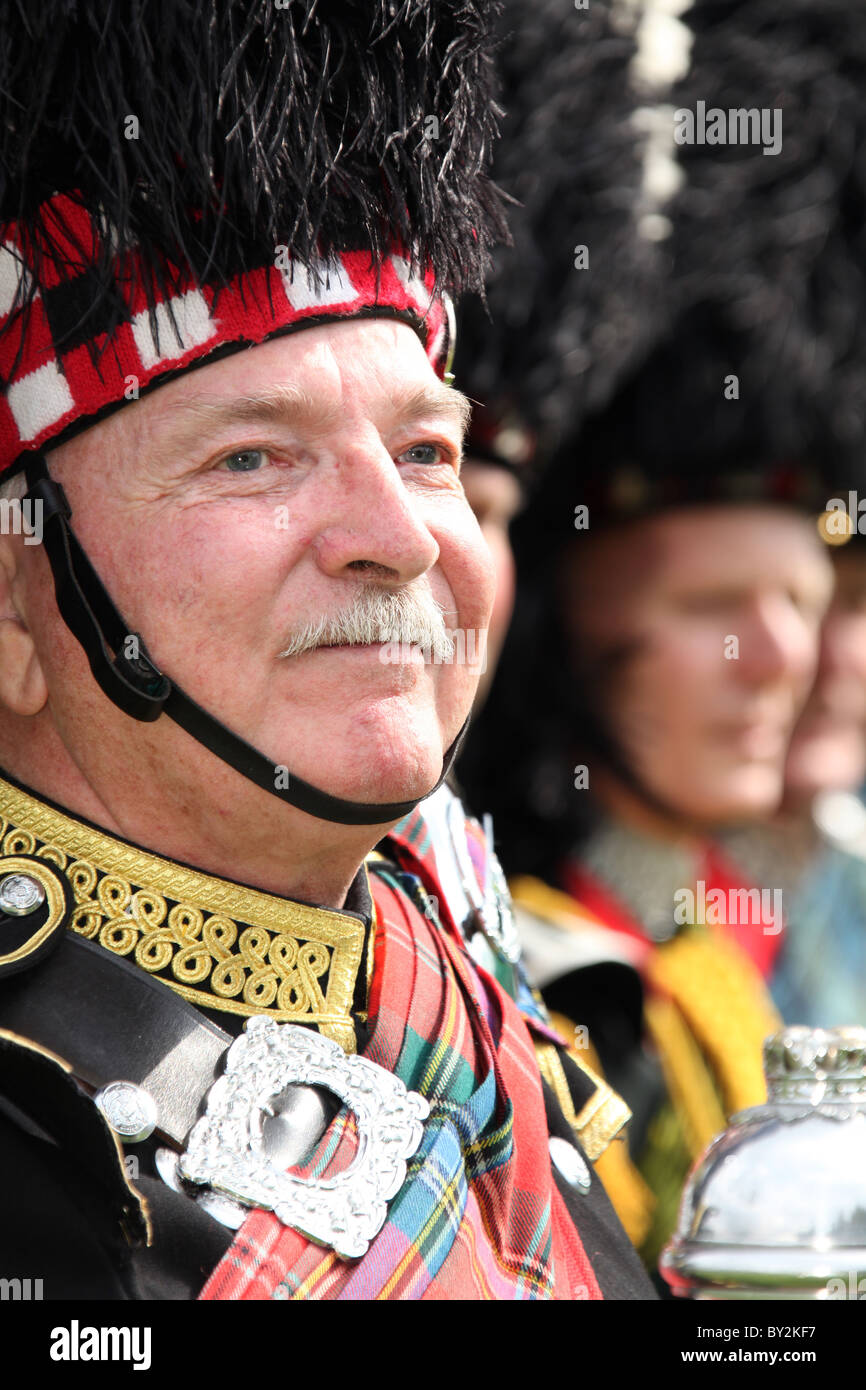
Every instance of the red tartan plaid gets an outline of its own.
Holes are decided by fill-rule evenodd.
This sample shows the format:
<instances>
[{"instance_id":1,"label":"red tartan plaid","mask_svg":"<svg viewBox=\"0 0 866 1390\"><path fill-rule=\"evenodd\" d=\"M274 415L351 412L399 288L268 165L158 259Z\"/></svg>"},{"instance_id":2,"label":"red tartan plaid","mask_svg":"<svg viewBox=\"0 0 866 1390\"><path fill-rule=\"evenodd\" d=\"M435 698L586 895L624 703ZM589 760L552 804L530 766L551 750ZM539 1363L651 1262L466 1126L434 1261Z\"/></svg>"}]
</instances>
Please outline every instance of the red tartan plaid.
<instances>
[{"instance_id":1,"label":"red tartan plaid","mask_svg":"<svg viewBox=\"0 0 866 1390\"><path fill-rule=\"evenodd\" d=\"M426 1096L432 1107L421 1148L410 1164L405 1183L390 1204L387 1222L360 1262L348 1262L283 1226L272 1213L257 1211L249 1216L200 1295L205 1300L317 1299L599 1299L601 1295L595 1275L552 1177L544 1101L529 1027L514 1003L490 976L476 971L455 932L428 919L386 870L371 876L377 918L376 967L370 1001L371 1036L365 1055ZM332 1126L307 1166L306 1173L326 1177L343 1167L355 1135L344 1114ZM492 1033L479 997L484 990L494 1023Z\"/></svg>"},{"instance_id":2,"label":"red tartan plaid","mask_svg":"<svg viewBox=\"0 0 866 1390\"><path fill-rule=\"evenodd\" d=\"M273 264L250 269L226 284L197 284L179 272L152 312L147 306L141 274L129 259L116 261L116 297L94 310L91 267L97 252L96 234L87 212L65 194L50 201L63 261L42 256L36 295L22 311L23 292L36 262L8 224L0 232L0 474L26 461L27 453L73 432L84 421L93 420L189 368L206 364L211 355L236 351L289 332L336 318L395 317L415 328L438 375L443 374L450 344L447 317L442 301L434 294L432 271L421 278L410 275L406 259L395 250L377 271L367 251L346 252L316 284L308 269L286 257Z\"/></svg>"}]
</instances>

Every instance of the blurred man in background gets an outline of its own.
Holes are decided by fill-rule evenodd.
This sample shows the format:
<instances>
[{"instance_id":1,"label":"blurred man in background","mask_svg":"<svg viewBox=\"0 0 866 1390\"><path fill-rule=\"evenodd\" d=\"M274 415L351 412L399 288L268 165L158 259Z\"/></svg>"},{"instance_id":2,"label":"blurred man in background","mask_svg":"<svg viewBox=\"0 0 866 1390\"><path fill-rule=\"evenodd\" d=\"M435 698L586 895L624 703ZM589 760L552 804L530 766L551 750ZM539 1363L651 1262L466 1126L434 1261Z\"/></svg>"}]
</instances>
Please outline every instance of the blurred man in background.
<instances>
[{"instance_id":1,"label":"blurred man in background","mask_svg":"<svg viewBox=\"0 0 866 1390\"><path fill-rule=\"evenodd\" d=\"M528 6L515 2L505 5L500 56L504 118L494 171L497 183L519 203L510 213L514 247L499 250L486 285L486 306L468 297L461 307L455 371L457 381L475 402L462 476L467 495L491 544L499 577L481 697L493 676L512 607L514 572L506 516L531 495L556 448L588 410L602 406L650 336L660 291L659 248L640 223L653 221L654 196L646 191L645 137L634 118L641 101L630 72L638 57L637 11L609 0L582 11L567 11L554 0ZM622 1145L613 1145L597 1160L597 1170L614 1195L618 1211L633 1239L640 1235L647 1194ZM476 749L471 734L457 773L465 766L472 780L472 805L487 812L489 787L511 760L511 750L496 749L497 770L487 756L481 713L481 737ZM449 791L443 787L425 804L426 817L448 827ZM632 999L640 996L640 979L631 964L618 964L619 986ZM573 1054L579 1062L598 1058L582 1041ZM515 674L519 683L533 682L535 673L527 666Z\"/></svg>"},{"instance_id":2,"label":"blurred man in background","mask_svg":"<svg viewBox=\"0 0 866 1390\"><path fill-rule=\"evenodd\" d=\"M757 882L783 885L787 931L771 982L773 996L785 1021L819 1027L866 1023L866 708L866 543L855 530L844 533L831 552L835 579L833 600L822 627L818 670L813 688L792 740L787 760L783 808L771 823L759 829L744 827L727 836L727 847ZM832 537L832 510L822 518L822 532Z\"/></svg>"},{"instance_id":3,"label":"blurred man in background","mask_svg":"<svg viewBox=\"0 0 866 1390\"><path fill-rule=\"evenodd\" d=\"M769 818L782 799L787 745L815 673L820 623L830 597L831 567L815 527L832 485L854 467L863 435L861 373L863 316L851 295L863 272L851 250L866 220L852 134L862 82L859 14L841 5L804 25L805 7L697 5L685 16L694 39L689 70L668 98L669 133L676 109L781 110L791 137L777 148L718 138L677 148L682 186L656 227L668 263L659 269L661 312L617 396L562 442L532 507L516 528L519 573L526 584L487 716L461 767L471 796L483 787L494 810L505 866L534 875L514 882L527 958L550 1006L588 1028L608 1072L635 1111L630 1144L650 1188L637 1237L651 1263L671 1226L685 1172L731 1111L764 1098L759 1045L778 1020L766 989L784 938L784 894L773 880L767 895L720 844L720 825ZM570 228L566 184L539 237L551 263ZM644 1002L626 984L629 962L640 970Z\"/></svg>"}]
</instances>

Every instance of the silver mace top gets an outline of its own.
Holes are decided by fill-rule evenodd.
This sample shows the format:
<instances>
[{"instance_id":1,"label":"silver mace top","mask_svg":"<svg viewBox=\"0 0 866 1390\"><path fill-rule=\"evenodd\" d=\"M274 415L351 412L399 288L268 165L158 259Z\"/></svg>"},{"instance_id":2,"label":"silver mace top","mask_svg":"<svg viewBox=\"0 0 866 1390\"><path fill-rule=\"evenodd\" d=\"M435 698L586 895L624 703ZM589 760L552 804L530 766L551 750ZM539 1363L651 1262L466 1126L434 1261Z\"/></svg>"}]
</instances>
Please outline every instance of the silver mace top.
<instances>
[{"instance_id":1,"label":"silver mace top","mask_svg":"<svg viewBox=\"0 0 866 1390\"><path fill-rule=\"evenodd\" d=\"M728 1130L716 1137L691 1173L682 1197L677 1230L659 1260L662 1274L676 1295L700 1299L802 1299L855 1298L866 1277L866 1027L848 1027L824 1030L796 1026L770 1036L763 1046L769 1102L734 1115Z\"/></svg>"}]
</instances>

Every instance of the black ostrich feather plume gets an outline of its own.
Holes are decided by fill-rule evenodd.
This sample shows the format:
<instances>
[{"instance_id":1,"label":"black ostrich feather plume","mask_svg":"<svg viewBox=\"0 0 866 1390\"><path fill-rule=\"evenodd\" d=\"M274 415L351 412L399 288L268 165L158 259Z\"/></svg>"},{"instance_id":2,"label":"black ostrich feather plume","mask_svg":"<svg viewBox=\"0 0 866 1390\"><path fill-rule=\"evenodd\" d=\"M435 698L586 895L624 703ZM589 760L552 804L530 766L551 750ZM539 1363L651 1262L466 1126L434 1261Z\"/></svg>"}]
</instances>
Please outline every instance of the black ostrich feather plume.
<instances>
[{"instance_id":1,"label":"black ostrich feather plume","mask_svg":"<svg viewBox=\"0 0 866 1390\"><path fill-rule=\"evenodd\" d=\"M656 316L659 330L622 380L605 409L576 424L548 475L551 508L563 516L563 488L577 495L619 468L634 471L668 499L718 495L717 484L748 487L782 465L810 472L824 496L866 483L866 7L854 0L829 0L817 8L801 0L699 0L682 16L694 33L689 70L670 92L670 112L698 110L778 112L779 152L765 154L763 143L688 143L676 147L684 182L668 207L670 264L662 284L665 313ZM543 523L535 521L540 549L550 548ZM731 377L736 377L736 398L724 394Z\"/></svg>"},{"instance_id":2,"label":"black ostrich feather plume","mask_svg":"<svg viewBox=\"0 0 866 1390\"><path fill-rule=\"evenodd\" d=\"M829 477L862 477L866 437L866 8L857 0L784 0L698 0L682 18L695 31L690 72L674 92L675 105L692 110L701 98L710 107L779 110L782 148L768 156L759 145L684 145L679 152L686 179L673 210L678 283L682 301L722 316L734 348L727 353L727 370L740 373L741 412L722 411L719 391L713 408L705 411L694 391L695 409L687 409L692 453L766 460L783 455L808 455Z\"/></svg>"},{"instance_id":3,"label":"black ostrich feather plume","mask_svg":"<svg viewBox=\"0 0 866 1390\"><path fill-rule=\"evenodd\" d=\"M514 247L497 252L487 287L489 314L472 298L464 304L460 315L456 372L460 387L493 409L512 409L539 437L541 456L589 410L603 406L626 367L637 358L658 311L659 265L665 251L639 233L644 138L633 119L641 101L628 72L636 51L634 12L610 0L595 0L583 11L557 0L507 0L502 23L500 103L506 110L493 168L497 184L520 204L509 215ZM575 268L578 246L587 247L588 268Z\"/></svg>"},{"instance_id":4,"label":"black ostrich feather plume","mask_svg":"<svg viewBox=\"0 0 866 1390\"><path fill-rule=\"evenodd\" d=\"M9 0L0 29L0 219L17 223L37 253L58 255L57 227L47 224L40 205L54 193L68 192L87 207L107 242L96 274L105 294L111 293L111 261L116 251L137 245L145 272L163 278L166 262L190 267L198 279L217 282L252 264L271 262L280 244L306 265L349 248L370 247L377 261L395 239L407 250L413 269L432 263L441 289L480 288L491 244L504 234L503 200L484 175L497 127L489 34L498 6L489 0L210 0Z\"/></svg>"}]
</instances>

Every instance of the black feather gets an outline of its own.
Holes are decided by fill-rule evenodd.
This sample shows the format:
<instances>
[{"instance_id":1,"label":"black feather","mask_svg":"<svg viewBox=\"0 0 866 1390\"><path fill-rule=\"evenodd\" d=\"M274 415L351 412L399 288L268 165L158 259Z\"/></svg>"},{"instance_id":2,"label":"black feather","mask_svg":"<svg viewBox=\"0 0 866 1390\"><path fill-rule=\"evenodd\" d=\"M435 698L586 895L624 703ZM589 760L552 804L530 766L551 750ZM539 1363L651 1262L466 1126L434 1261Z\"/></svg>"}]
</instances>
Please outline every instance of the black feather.
<instances>
[{"instance_id":1,"label":"black feather","mask_svg":"<svg viewBox=\"0 0 866 1390\"><path fill-rule=\"evenodd\" d=\"M111 296L113 248L138 247L146 276L159 283L176 266L190 267L198 279L218 283L246 267L271 263L280 244L306 265L345 249L369 246L378 261L395 239L408 251L413 270L431 263L441 289L480 288L491 244L505 233L502 198L484 175L497 125L488 35L497 10L496 0L289 0L284 9L271 0L10 0L0 30L0 220L18 223L35 254L59 255L57 228L47 225L41 205L55 192L74 192L110 238L97 267L100 294ZM138 120L138 138L127 138L129 116Z\"/></svg>"},{"instance_id":2,"label":"black feather","mask_svg":"<svg viewBox=\"0 0 866 1390\"><path fill-rule=\"evenodd\" d=\"M685 181L668 207L670 264L659 285L665 305L652 340L604 410L585 420L577 410L566 443L547 476L537 515L526 524L540 554L550 551L549 519L571 514L566 502L589 501L618 469L642 477L648 501L756 494L783 465L803 476L797 500L812 503L866 483L866 10L858 0L784 0L697 0L683 17L694 31L690 68L669 96L671 110L697 108L781 110L781 150L767 155L760 144L684 144L676 150ZM725 382L736 376L738 399L725 397Z\"/></svg>"},{"instance_id":3,"label":"black feather","mask_svg":"<svg viewBox=\"0 0 866 1390\"><path fill-rule=\"evenodd\" d=\"M635 361L659 317L659 264L665 251L640 234L644 139L633 119L641 100L630 79L636 16L608 0L595 0L582 10L558 0L507 0L502 23L500 102L506 111L493 168L497 184L520 204L508 214L515 246L497 252L487 287L488 314L471 298L461 308L455 369L459 386L500 414L513 410L538 436L541 455L587 411L603 406L623 372ZM589 269L575 269L575 246L588 247Z\"/></svg>"},{"instance_id":4,"label":"black feather","mask_svg":"<svg viewBox=\"0 0 866 1390\"><path fill-rule=\"evenodd\" d=\"M695 32L690 72L674 92L674 105L692 110L700 98L709 106L782 111L781 152L765 156L760 145L684 145L679 152L686 180L672 210L678 302L689 311L678 337L681 371L672 376L678 409L667 421L661 409L643 411L639 422L647 452L676 454L681 468L761 467L781 458L796 458L815 465L830 487L863 485L866 436L866 7L858 0L698 0L682 18ZM725 371L740 376L740 408L730 409L717 385Z\"/></svg>"}]
</instances>

